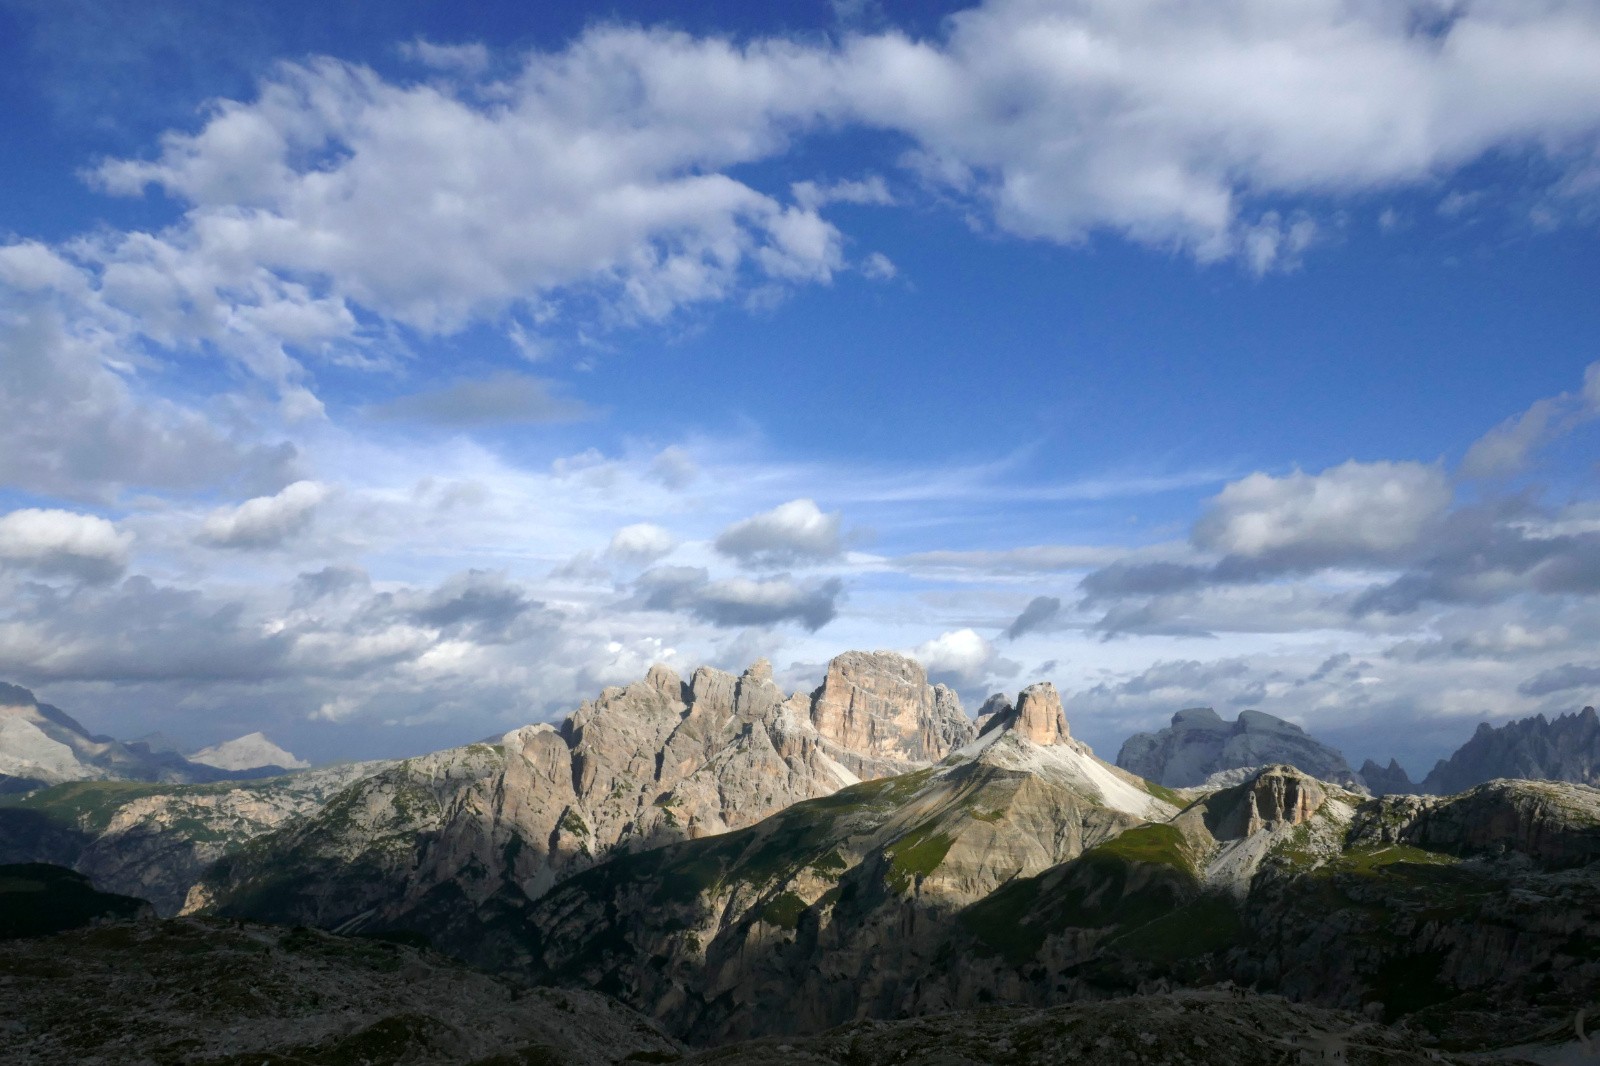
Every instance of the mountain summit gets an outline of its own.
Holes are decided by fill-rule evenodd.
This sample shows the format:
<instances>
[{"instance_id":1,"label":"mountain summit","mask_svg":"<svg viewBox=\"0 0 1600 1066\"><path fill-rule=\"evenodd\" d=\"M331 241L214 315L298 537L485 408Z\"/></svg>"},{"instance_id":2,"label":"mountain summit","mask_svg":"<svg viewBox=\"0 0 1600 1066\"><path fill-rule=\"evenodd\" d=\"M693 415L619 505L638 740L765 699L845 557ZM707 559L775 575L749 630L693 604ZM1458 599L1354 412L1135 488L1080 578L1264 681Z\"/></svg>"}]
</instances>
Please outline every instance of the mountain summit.
<instances>
[{"instance_id":1,"label":"mountain summit","mask_svg":"<svg viewBox=\"0 0 1600 1066\"><path fill-rule=\"evenodd\" d=\"M461 898L476 906L498 897L518 905L611 855L737 830L804 800L831 795L842 788L927 767L974 739L975 731L952 690L929 683L920 663L892 652L850 652L831 660L822 685L809 694L784 695L763 659L738 676L701 666L686 684L671 668L657 664L638 682L605 690L558 725L542 723L511 730L498 744L476 744L410 759L353 787L321 812L258 841L249 851L219 864L191 897L190 908L247 897L276 920L331 926L351 921L367 929L448 921Z\"/></svg>"},{"instance_id":2,"label":"mountain summit","mask_svg":"<svg viewBox=\"0 0 1600 1066\"><path fill-rule=\"evenodd\" d=\"M287 770L307 768L311 765L275 744L261 732L255 732L199 750L188 757L190 761L226 770L239 771L274 767Z\"/></svg>"},{"instance_id":3,"label":"mountain summit","mask_svg":"<svg viewBox=\"0 0 1600 1066\"><path fill-rule=\"evenodd\" d=\"M1117 765L1167 787L1201 786L1212 774L1279 763L1293 765L1311 776L1350 787L1360 787L1360 782L1340 752L1317 741L1295 724L1257 710L1243 710L1232 723L1223 719L1209 706L1182 710L1173 715L1170 727L1154 733L1136 733L1125 741L1116 759Z\"/></svg>"}]
</instances>

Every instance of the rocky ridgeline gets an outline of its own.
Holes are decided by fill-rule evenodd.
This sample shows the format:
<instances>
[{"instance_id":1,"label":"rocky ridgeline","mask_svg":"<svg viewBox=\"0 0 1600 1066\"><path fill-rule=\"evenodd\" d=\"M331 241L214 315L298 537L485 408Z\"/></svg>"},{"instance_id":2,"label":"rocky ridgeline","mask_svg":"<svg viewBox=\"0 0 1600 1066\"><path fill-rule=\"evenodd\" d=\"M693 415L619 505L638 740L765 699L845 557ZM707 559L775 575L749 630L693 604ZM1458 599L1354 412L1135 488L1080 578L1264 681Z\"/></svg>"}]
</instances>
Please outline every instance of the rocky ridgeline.
<instances>
[{"instance_id":1,"label":"rocky ridgeline","mask_svg":"<svg viewBox=\"0 0 1600 1066\"><path fill-rule=\"evenodd\" d=\"M1299 726L1258 710L1242 710L1235 721L1225 721L1210 708L1193 708L1173 714L1170 727L1154 733L1136 733L1125 741L1117 757L1117 765L1170 788L1200 786L1215 774L1279 763L1290 764L1315 777L1360 790L1366 785L1350 768L1341 753L1307 735Z\"/></svg>"},{"instance_id":2,"label":"rocky ridgeline","mask_svg":"<svg viewBox=\"0 0 1600 1066\"><path fill-rule=\"evenodd\" d=\"M1481 723L1472 737L1448 759L1440 761L1422 782L1420 791L1437 794L1455 792L1497 778L1539 779L1600 785L1600 720L1593 707L1585 707L1581 712L1548 719L1542 714L1508 723L1497 728Z\"/></svg>"},{"instance_id":3,"label":"rocky ridgeline","mask_svg":"<svg viewBox=\"0 0 1600 1066\"><path fill-rule=\"evenodd\" d=\"M654 666L641 682L607 690L559 725L537 724L509 732L499 744L478 744L405 761L349 789L314 816L299 820L224 859L193 891L188 908L233 910L279 921L352 928L426 927L465 949L488 928L483 921L459 922L474 906L511 920L521 906L610 855L728 832L841 788L926 767L973 739L974 729L952 691L929 684L921 665L898 654L851 652L831 661L822 685L812 693L785 695L764 660L738 676L702 666L687 683L666 666Z\"/></svg>"}]
</instances>

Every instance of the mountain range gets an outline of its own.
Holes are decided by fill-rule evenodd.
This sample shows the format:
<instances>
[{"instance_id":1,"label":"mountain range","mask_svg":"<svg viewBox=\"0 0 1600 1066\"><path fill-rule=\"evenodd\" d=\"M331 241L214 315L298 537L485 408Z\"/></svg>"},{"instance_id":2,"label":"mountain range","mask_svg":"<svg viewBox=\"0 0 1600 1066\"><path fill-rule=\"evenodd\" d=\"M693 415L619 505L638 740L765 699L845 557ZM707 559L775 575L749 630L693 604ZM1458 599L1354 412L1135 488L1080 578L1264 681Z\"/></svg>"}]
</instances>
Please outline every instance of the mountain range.
<instances>
[{"instance_id":1,"label":"mountain range","mask_svg":"<svg viewBox=\"0 0 1600 1066\"><path fill-rule=\"evenodd\" d=\"M256 733L203 750L186 758L158 736L127 743L92 733L59 708L41 702L27 689L0 682L0 794L32 791L46 785L85 780L118 780L196 783L276 774L308 765Z\"/></svg>"},{"instance_id":2,"label":"mountain range","mask_svg":"<svg viewBox=\"0 0 1600 1066\"><path fill-rule=\"evenodd\" d=\"M721 1046L749 1061L803 1047L819 1061L864 1062L862 1019L960 1018L991 1041L1063 1039L1080 1014L990 1017L997 1006L1040 1011L1220 986L1252 990L1228 1014L1200 992L1142 1003L1169 1021L1194 1008L1281 1026L1261 1061L1275 1061L1286 1040L1344 1040L1358 1031L1402 1057L1548 1041L1600 992L1600 791L1583 783L1499 779L1444 795L1368 795L1339 755L1270 715L1184 712L1163 732L1131 739L1114 766L1073 736L1057 690L1045 682L987 701L976 721L914 661L889 652L840 655L813 692L784 694L764 661L737 675L702 667L687 680L659 665L634 684L606 690L560 723L523 726L498 739L400 761L349 765L237 783L71 782L0 803L0 861L60 863L215 938L217 919L413 941L515 983L595 994L682 1048ZM1544 732L1592 727L1593 712L1475 736L1477 766L1502 736L1537 755ZM1150 1047L1169 1055L1171 1029L1152 1024ZM1106 1007L1102 1023L1113 1027L1132 1008ZM902 1022L905 1040L938 1030ZM1286 750L1318 772L1273 759ZM1567 773L1585 764L1569 741ZM1335 1012L1326 1024L1292 1010Z\"/></svg>"}]
</instances>

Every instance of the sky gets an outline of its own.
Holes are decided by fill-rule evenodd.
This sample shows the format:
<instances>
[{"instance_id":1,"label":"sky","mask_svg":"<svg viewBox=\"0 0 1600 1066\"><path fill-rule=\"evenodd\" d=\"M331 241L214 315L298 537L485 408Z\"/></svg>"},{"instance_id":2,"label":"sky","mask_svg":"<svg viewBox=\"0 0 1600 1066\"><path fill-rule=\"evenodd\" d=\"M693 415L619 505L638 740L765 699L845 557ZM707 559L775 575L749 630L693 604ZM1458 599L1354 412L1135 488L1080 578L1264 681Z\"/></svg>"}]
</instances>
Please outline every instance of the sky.
<instances>
[{"instance_id":1,"label":"sky","mask_svg":"<svg viewBox=\"0 0 1600 1066\"><path fill-rule=\"evenodd\" d=\"M0 0L0 535L0 674L118 738L161 731L195 748L257 729L313 761L414 754L558 717L657 662L738 670L766 656L787 688L808 690L839 651L884 648L913 654L968 704L1045 679L1061 687L1074 731L1105 756L1183 707L1256 708L1294 721L1359 761L1396 757L1418 777L1486 721L1573 711L1600 698L1600 13L1595 0L993 0L975 5L888 2L505 4Z\"/></svg>"}]
</instances>

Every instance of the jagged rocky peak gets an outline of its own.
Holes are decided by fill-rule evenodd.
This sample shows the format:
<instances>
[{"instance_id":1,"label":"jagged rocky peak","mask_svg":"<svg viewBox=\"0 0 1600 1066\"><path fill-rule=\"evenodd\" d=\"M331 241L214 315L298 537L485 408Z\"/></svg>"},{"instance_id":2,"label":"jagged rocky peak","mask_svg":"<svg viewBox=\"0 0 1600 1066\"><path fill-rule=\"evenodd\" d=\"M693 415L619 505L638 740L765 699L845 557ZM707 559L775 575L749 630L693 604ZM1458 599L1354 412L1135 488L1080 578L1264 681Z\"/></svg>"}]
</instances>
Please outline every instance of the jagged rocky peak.
<instances>
[{"instance_id":1,"label":"jagged rocky peak","mask_svg":"<svg viewBox=\"0 0 1600 1066\"><path fill-rule=\"evenodd\" d=\"M1396 759L1391 758L1387 767L1381 766L1371 759L1365 761L1359 771L1359 775L1368 788L1374 795L1411 794L1418 791L1419 786L1410 779L1409 775Z\"/></svg>"},{"instance_id":2,"label":"jagged rocky peak","mask_svg":"<svg viewBox=\"0 0 1600 1066\"><path fill-rule=\"evenodd\" d=\"M924 668L915 660L891 651L850 652L831 659L822 685L811 696L810 721L823 738L851 752L871 757L935 762L975 737L974 729L954 692L942 685L929 685Z\"/></svg>"},{"instance_id":3,"label":"jagged rocky peak","mask_svg":"<svg viewBox=\"0 0 1600 1066\"><path fill-rule=\"evenodd\" d=\"M1071 736L1059 693L1051 681L1033 683L1019 693L1015 704L1003 694L993 694L983 704L975 724L978 736L986 736L997 729L1005 729L1017 736L1044 747L1071 742Z\"/></svg>"},{"instance_id":4,"label":"jagged rocky peak","mask_svg":"<svg viewBox=\"0 0 1600 1066\"><path fill-rule=\"evenodd\" d=\"M1600 786L1600 718L1591 706L1580 711L1548 719L1543 714L1506 723L1498 728L1482 722L1472 737L1448 759L1439 761L1422 783L1421 791L1438 794L1452 794L1498 778L1563 781Z\"/></svg>"},{"instance_id":5,"label":"jagged rocky peak","mask_svg":"<svg viewBox=\"0 0 1600 1066\"><path fill-rule=\"evenodd\" d=\"M1328 786L1291 765L1276 764L1261 768L1243 782L1217 792L1205 801L1203 817L1213 835L1219 840L1241 840L1261 832L1296 826L1312 819L1329 795Z\"/></svg>"},{"instance_id":6,"label":"jagged rocky peak","mask_svg":"<svg viewBox=\"0 0 1600 1066\"><path fill-rule=\"evenodd\" d=\"M1070 740L1070 733L1058 691L1050 681L1034 683L1021 691L1018 699L1015 728L1019 735L1041 746L1051 746Z\"/></svg>"},{"instance_id":7,"label":"jagged rocky peak","mask_svg":"<svg viewBox=\"0 0 1600 1066\"><path fill-rule=\"evenodd\" d=\"M1310 737L1297 725L1257 710L1243 710L1232 723L1222 718L1212 708L1191 708L1174 713L1170 727L1154 733L1137 733L1127 739L1117 757L1117 765L1167 787L1189 787L1200 785L1217 772L1282 763L1292 765L1312 776L1348 787L1360 787L1360 782L1340 752Z\"/></svg>"},{"instance_id":8,"label":"jagged rocky peak","mask_svg":"<svg viewBox=\"0 0 1600 1066\"><path fill-rule=\"evenodd\" d=\"M1012 720L1014 716L1014 707L1009 697L1002 693L995 693L988 697L982 705L974 723L976 731L980 737Z\"/></svg>"}]
</instances>

